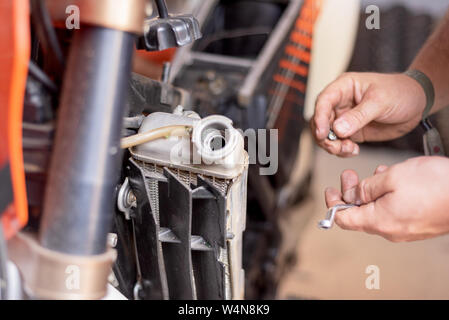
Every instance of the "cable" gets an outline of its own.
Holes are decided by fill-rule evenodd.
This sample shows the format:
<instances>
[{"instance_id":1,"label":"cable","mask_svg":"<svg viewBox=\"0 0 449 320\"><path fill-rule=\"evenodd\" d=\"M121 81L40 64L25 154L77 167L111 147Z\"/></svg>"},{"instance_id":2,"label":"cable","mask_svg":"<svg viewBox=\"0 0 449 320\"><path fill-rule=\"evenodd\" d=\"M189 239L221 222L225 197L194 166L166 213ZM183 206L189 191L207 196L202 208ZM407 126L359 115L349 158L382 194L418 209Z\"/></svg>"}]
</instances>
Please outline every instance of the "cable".
<instances>
[{"instance_id":1,"label":"cable","mask_svg":"<svg viewBox=\"0 0 449 320\"><path fill-rule=\"evenodd\" d=\"M54 83L39 67L39 66L32 61L30 61L29 64L29 74L34 77L34 78L40 82L50 90L53 92L57 92L58 90L57 86Z\"/></svg>"},{"instance_id":2,"label":"cable","mask_svg":"<svg viewBox=\"0 0 449 320\"><path fill-rule=\"evenodd\" d=\"M0 300L6 300L7 298L7 287L8 289L7 282L7 254L6 239L4 238L3 231L3 227L1 223L0 226Z\"/></svg>"},{"instance_id":3,"label":"cable","mask_svg":"<svg viewBox=\"0 0 449 320\"><path fill-rule=\"evenodd\" d=\"M32 0L31 3L32 14L34 18L34 24L41 42L45 45L46 48L50 53L56 60L61 67L65 66L65 61L63 53L61 48L54 28L50 16L43 0Z\"/></svg>"},{"instance_id":4,"label":"cable","mask_svg":"<svg viewBox=\"0 0 449 320\"><path fill-rule=\"evenodd\" d=\"M189 132L192 127L185 125L172 125L151 130L147 132L138 134L128 137L121 139L121 148L125 149L129 148L161 138L167 138L173 136L186 136Z\"/></svg>"},{"instance_id":5,"label":"cable","mask_svg":"<svg viewBox=\"0 0 449 320\"><path fill-rule=\"evenodd\" d=\"M167 6L165 2L165 0L155 0L157 8L159 13L159 17L162 18L167 18L169 16Z\"/></svg>"},{"instance_id":6,"label":"cable","mask_svg":"<svg viewBox=\"0 0 449 320\"><path fill-rule=\"evenodd\" d=\"M202 51L206 50L209 45L214 42L222 40L242 37L251 36L257 36L261 35L268 36L272 32L272 28L268 27L263 27L258 27L242 28L231 30L227 30L220 32L218 32L202 39L196 51Z\"/></svg>"}]
</instances>

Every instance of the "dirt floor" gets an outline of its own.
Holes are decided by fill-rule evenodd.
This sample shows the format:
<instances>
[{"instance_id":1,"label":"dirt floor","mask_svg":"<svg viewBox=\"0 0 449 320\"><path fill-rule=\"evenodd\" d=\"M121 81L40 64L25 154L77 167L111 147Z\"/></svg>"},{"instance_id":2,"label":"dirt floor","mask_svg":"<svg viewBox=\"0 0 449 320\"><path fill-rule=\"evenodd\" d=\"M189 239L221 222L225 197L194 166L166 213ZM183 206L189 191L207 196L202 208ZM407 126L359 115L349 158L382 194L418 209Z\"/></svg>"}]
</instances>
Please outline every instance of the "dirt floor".
<instances>
[{"instance_id":1,"label":"dirt floor","mask_svg":"<svg viewBox=\"0 0 449 320\"><path fill-rule=\"evenodd\" d=\"M319 230L316 225L318 221L323 218L326 211L323 193L327 186L339 187L339 175L345 169L355 169L361 177L369 177L379 164L391 165L416 155L410 153L396 152L389 150L362 148L361 155L354 159L340 159L331 156L321 150L317 152L317 163L313 186L313 198L307 210L312 210L313 214L302 234L298 248L298 261L293 269L284 279L279 291L279 299L449 299L449 236L440 237L435 239L411 243L391 243L380 237L342 230L337 227L328 231ZM379 290L368 290L365 285L367 277L366 268L371 265L379 266Z\"/></svg>"}]
</instances>

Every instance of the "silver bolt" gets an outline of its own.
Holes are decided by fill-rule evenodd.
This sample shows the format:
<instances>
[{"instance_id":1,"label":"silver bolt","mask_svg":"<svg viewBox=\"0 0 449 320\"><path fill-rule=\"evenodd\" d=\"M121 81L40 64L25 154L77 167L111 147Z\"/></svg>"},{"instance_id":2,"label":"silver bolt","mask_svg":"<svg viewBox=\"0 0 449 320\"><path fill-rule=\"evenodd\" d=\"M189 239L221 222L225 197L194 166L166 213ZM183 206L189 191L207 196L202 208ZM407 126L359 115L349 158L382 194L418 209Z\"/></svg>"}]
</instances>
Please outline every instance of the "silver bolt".
<instances>
[{"instance_id":1,"label":"silver bolt","mask_svg":"<svg viewBox=\"0 0 449 320\"><path fill-rule=\"evenodd\" d=\"M117 244L118 240L117 234L113 233L108 233L108 237L107 240L108 244L111 248L115 248Z\"/></svg>"},{"instance_id":2,"label":"silver bolt","mask_svg":"<svg viewBox=\"0 0 449 320\"><path fill-rule=\"evenodd\" d=\"M331 141L336 141L338 138L334 131L332 130L330 130L330 131L327 138Z\"/></svg>"},{"instance_id":3,"label":"silver bolt","mask_svg":"<svg viewBox=\"0 0 449 320\"><path fill-rule=\"evenodd\" d=\"M127 195L127 204L130 208L136 201L136 197L132 191L130 189Z\"/></svg>"}]
</instances>

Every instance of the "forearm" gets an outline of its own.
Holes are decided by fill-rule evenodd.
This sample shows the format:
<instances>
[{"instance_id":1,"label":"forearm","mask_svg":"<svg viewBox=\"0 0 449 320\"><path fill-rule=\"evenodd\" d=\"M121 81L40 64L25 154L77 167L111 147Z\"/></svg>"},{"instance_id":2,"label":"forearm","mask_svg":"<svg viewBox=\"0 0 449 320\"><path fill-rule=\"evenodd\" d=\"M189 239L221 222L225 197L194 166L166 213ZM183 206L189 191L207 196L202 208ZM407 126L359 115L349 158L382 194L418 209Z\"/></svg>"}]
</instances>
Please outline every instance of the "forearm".
<instances>
[{"instance_id":1,"label":"forearm","mask_svg":"<svg viewBox=\"0 0 449 320\"><path fill-rule=\"evenodd\" d=\"M448 11L437 29L428 40L415 59L410 68L419 70L427 75L431 80L435 89L435 104L430 113L434 113L449 105L449 11Z\"/></svg>"}]
</instances>

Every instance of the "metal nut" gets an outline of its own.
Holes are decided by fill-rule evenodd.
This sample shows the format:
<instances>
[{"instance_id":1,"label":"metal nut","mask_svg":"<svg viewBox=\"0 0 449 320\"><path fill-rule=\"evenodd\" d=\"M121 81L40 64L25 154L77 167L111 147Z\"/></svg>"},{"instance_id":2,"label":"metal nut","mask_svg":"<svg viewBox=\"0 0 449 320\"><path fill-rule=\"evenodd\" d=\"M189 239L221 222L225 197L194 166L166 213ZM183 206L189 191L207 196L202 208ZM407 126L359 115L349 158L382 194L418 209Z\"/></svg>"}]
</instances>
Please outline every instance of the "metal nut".
<instances>
[{"instance_id":1,"label":"metal nut","mask_svg":"<svg viewBox=\"0 0 449 320\"><path fill-rule=\"evenodd\" d=\"M335 141L339 139L338 138L334 131L332 130L330 130L330 131L327 138L331 141Z\"/></svg>"}]
</instances>

